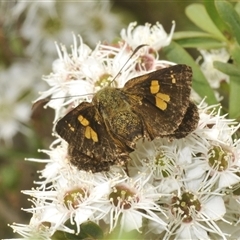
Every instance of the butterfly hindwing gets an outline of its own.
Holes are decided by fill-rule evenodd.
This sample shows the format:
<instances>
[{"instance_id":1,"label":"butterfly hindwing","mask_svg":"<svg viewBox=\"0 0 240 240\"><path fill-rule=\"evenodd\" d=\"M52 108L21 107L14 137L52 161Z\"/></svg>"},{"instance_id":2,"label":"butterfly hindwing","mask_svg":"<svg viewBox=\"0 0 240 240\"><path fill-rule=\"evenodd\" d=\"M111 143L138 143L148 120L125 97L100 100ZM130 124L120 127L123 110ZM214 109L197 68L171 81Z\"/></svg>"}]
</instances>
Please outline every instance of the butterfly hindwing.
<instances>
[{"instance_id":1,"label":"butterfly hindwing","mask_svg":"<svg viewBox=\"0 0 240 240\"><path fill-rule=\"evenodd\" d=\"M190 101L189 103L189 107L188 107L183 119L180 125L179 126L171 136L169 134L169 137L179 138L183 138L187 136L189 133L194 131L197 127L199 120L198 108L197 107L194 103Z\"/></svg>"}]
</instances>

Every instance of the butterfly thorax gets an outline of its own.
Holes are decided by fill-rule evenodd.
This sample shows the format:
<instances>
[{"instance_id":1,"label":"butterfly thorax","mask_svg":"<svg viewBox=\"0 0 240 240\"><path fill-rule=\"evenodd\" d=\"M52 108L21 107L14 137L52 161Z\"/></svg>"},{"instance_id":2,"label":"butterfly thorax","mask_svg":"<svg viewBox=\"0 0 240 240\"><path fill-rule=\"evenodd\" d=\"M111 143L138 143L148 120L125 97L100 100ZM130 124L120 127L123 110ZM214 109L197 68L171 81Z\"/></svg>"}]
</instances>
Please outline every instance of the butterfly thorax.
<instances>
[{"instance_id":1,"label":"butterfly thorax","mask_svg":"<svg viewBox=\"0 0 240 240\"><path fill-rule=\"evenodd\" d=\"M92 102L99 112L104 118L111 118L111 116L116 114L117 112L122 111L130 111L131 106L130 105L129 101L129 96L124 92L120 89L115 88L111 87L106 87L97 92L93 98Z\"/></svg>"},{"instance_id":2,"label":"butterfly thorax","mask_svg":"<svg viewBox=\"0 0 240 240\"><path fill-rule=\"evenodd\" d=\"M135 142L134 140L143 134L142 121L136 113L132 109L134 105L139 104L140 99L136 96L131 96L121 89L114 88L110 87L106 87L96 93L92 101L96 107L98 111L98 115L102 117L106 125L112 131L114 135L116 135L121 138L125 141L130 140L128 146L133 147L130 143Z\"/></svg>"}]
</instances>

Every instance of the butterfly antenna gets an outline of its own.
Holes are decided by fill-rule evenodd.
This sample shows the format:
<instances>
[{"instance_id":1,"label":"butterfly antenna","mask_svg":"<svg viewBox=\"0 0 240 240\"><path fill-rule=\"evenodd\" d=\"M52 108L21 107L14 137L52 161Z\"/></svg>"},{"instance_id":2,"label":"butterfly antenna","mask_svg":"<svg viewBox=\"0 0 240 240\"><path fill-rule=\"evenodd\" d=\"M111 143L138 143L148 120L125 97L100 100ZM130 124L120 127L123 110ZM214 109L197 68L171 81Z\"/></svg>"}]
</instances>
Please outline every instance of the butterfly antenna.
<instances>
[{"instance_id":1,"label":"butterfly antenna","mask_svg":"<svg viewBox=\"0 0 240 240\"><path fill-rule=\"evenodd\" d=\"M54 100L64 98L64 99L68 98L79 97L79 95L73 95L71 96L55 97L47 97L39 100L35 102L33 102L32 109L32 110L38 107L39 106L40 106L47 103L51 100ZM90 94L85 94L81 95L81 97L91 95L94 93L88 93Z\"/></svg>"},{"instance_id":2,"label":"butterfly antenna","mask_svg":"<svg viewBox=\"0 0 240 240\"><path fill-rule=\"evenodd\" d=\"M140 45L134 49L133 53L131 55L125 63L121 68L117 74L116 75L111 82L112 83L121 73L123 69L130 60L139 50L140 49L143 47L148 46L148 44L143 44L141 45Z\"/></svg>"},{"instance_id":3,"label":"butterfly antenna","mask_svg":"<svg viewBox=\"0 0 240 240\"><path fill-rule=\"evenodd\" d=\"M53 97L47 97L43 99L41 99L33 103L32 109L36 108L39 105L45 104L49 102L51 100L63 98L75 97L79 97L79 95L75 95L77 96L68 96L52 98ZM140 45L134 49L133 53L131 55L125 63L121 68L114 78L113 79L110 84L120 75L123 69L130 60L139 50L140 49L143 47L148 46L147 44L144 44ZM87 95L92 95L93 93L89 94L84 94Z\"/></svg>"}]
</instances>

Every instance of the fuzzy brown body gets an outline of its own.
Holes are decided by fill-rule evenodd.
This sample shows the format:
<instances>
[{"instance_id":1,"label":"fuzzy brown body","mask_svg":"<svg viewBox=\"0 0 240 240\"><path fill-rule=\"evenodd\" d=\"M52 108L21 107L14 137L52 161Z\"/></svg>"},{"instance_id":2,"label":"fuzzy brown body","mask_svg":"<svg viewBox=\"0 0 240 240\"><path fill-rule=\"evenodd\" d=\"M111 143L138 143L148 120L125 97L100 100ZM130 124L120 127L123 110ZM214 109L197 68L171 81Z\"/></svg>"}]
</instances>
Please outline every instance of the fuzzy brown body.
<instances>
[{"instance_id":1,"label":"fuzzy brown body","mask_svg":"<svg viewBox=\"0 0 240 240\"><path fill-rule=\"evenodd\" d=\"M191 83L192 73L191 68L185 65L175 65L175 66L158 70L129 80L122 88L105 87L95 94L91 103L83 102L60 120L56 126L56 132L69 143L69 153L70 161L80 169L94 172L107 171L112 164L123 164L127 162L129 158L129 153L134 150L136 142L140 138L152 140L157 137L181 138L184 137L196 128L199 119L197 107L189 99L191 88Z\"/></svg>"},{"instance_id":2,"label":"fuzzy brown body","mask_svg":"<svg viewBox=\"0 0 240 240\"><path fill-rule=\"evenodd\" d=\"M138 96L130 95L124 92L120 89L110 87L106 87L95 94L93 98L92 103L96 106L97 116L101 116L103 121L107 128L108 132L111 132L112 137L115 142L120 146L124 148L124 145L128 145L133 150L136 140L144 135L142 125L143 125L142 121L136 113L131 109L135 106L142 105L141 100Z\"/></svg>"}]
</instances>

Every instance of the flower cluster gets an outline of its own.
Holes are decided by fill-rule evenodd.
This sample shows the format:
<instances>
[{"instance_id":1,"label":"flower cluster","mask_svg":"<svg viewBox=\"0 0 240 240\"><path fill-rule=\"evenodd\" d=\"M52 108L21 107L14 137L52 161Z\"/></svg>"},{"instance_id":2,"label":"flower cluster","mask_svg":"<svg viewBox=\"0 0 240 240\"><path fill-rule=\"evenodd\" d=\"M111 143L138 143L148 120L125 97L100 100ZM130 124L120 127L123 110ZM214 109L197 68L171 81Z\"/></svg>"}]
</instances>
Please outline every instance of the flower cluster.
<instances>
[{"instance_id":1,"label":"flower cluster","mask_svg":"<svg viewBox=\"0 0 240 240\"><path fill-rule=\"evenodd\" d=\"M92 173L79 170L68 161L68 144L59 137L54 141L49 150L41 150L49 156L45 160L33 159L28 160L45 162L46 166L41 172L41 179L36 183L38 187L30 191L22 191L32 197L33 207L25 210L33 214L29 225L16 224L12 225L13 229L25 238L39 238L50 239L60 231L69 234L81 234L83 225L87 223L98 225L106 235L113 232L117 229L119 239L127 232L135 231L140 232L145 239L203 239L216 238L226 239L237 235L239 216L239 199L236 194L239 187L240 142L233 139L234 134L239 127L237 123L220 115L221 109L216 106L206 106L203 102L198 106L200 119L198 127L185 138L170 140L166 138L155 139L151 142L139 140L135 150L130 155L131 159L128 163L127 170L121 166L115 165L107 172ZM167 67L175 64L161 60L157 52L170 43L175 26L174 22L171 32L168 36L160 24L139 26L130 24L128 29L121 32L121 39L116 45L98 44L93 50L82 41L81 37L73 37L74 43L69 53L66 47L57 45L59 57L53 64L53 72L43 78L50 86L49 90L43 92L38 100L51 96L53 98L46 104L55 110L55 121L83 101L91 101L93 94L102 88L111 84L117 87L121 87L131 78L157 69ZM147 44L141 48L129 59L135 47L143 44Z\"/></svg>"},{"instance_id":2,"label":"flower cluster","mask_svg":"<svg viewBox=\"0 0 240 240\"><path fill-rule=\"evenodd\" d=\"M12 145L14 135L18 132L22 133L29 136L30 129L28 128L27 123L29 121L31 110L29 103L31 99L29 92L30 91L34 92L34 88L30 90L30 86L32 81L36 76L36 72L34 72L33 65L28 63L21 62L16 62L8 69L2 70L0 73L1 84L0 93L0 109L1 113L0 122L0 139L3 140L6 145ZM22 69L25 69L25 75L22 74ZM36 88L40 88L40 84L36 84Z\"/></svg>"},{"instance_id":3,"label":"flower cluster","mask_svg":"<svg viewBox=\"0 0 240 240\"><path fill-rule=\"evenodd\" d=\"M70 46L72 39L68 37L73 31L77 32L81 28L81 33L89 44L93 44L100 39L107 40L111 40L123 25L119 15L113 14L110 10L110 1L67 2L51 0L47 1L1 1L0 6L0 17L2 36L2 46L4 46L1 57L0 70L0 86L1 90L0 99L0 107L1 111L0 122L0 138L7 146L11 143L14 136L19 132L23 133L29 137L31 130L29 127L29 120L31 116L31 107L29 103L36 95L39 90L46 90L47 86L43 81L39 81L43 73L49 72L52 61L57 57L54 42L60 40Z\"/></svg>"}]
</instances>

